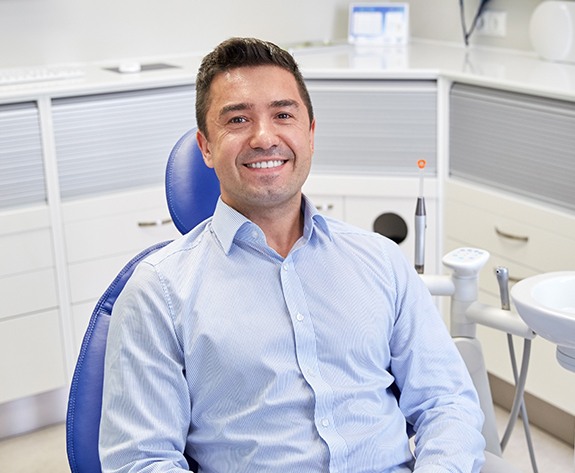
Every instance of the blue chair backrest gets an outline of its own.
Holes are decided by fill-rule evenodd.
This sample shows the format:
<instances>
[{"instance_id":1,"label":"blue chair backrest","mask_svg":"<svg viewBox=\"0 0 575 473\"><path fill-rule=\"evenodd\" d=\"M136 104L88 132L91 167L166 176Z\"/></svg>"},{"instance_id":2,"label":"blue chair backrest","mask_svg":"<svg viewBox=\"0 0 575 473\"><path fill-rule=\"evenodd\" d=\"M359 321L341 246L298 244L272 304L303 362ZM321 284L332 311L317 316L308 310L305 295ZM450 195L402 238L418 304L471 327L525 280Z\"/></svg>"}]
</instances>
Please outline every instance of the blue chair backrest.
<instances>
[{"instance_id":1,"label":"blue chair backrest","mask_svg":"<svg viewBox=\"0 0 575 473\"><path fill-rule=\"evenodd\" d=\"M105 349L112 308L117 298L139 262L153 252L170 242L166 241L148 248L137 255L124 267L101 297L94 310L84 337L72 380L68 402L66 425L68 460L73 473L101 473L101 468L98 452L98 442L102 400L102 393Z\"/></svg>"},{"instance_id":2,"label":"blue chair backrest","mask_svg":"<svg viewBox=\"0 0 575 473\"><path fill-rule=\"evenodd\" d=\"M166 199L173 222L180 233L185 234L202 221L213 215L217 201L220 195L220 186L214 170L206 166L196 140L196 129L192 129L182 136L175 145L168 159L165 180Z\"/></svg>"},{"instance_id":3,"label":"blue chair backrest","mask_svg":"<svg viewBox=\"0 0 575 473\"><path fill-rule=\"evenodd\" d=\"M101 413L105 350L110 319L114 303L139 262L170 242L166 241L154 245L141 252L128 262L101 297L93 312L83 340L72 380L68 401L66 425L66 441L68 460L72 473L102 473L98 450L99 429ZM214 171L206 166L196 142L196 130L189 131L177 142L169 156L166 171L166 196L170 213L176 227L182 234L186 233L199 223L213 214L217 200L220 194L219 182ZM189 464L194 467L193 460L188 459Z\"/></svg>"}]
</instances>

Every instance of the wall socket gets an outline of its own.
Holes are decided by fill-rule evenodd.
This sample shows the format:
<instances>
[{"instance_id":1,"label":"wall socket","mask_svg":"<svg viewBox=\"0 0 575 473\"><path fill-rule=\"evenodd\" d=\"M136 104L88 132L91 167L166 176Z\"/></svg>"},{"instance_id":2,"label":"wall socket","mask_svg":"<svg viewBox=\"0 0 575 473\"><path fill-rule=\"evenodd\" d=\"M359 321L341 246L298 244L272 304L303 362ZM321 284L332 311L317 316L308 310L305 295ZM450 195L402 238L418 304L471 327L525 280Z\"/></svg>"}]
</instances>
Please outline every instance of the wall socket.
<instances>
[{"instance_id":1,"label":"wall socket","mask_svg":"<svg viewBox=\"0 0 575 473\"><path fill-rule=\"evenodd\" d=\"M476 35L496 37L505 37L507 33L507 11L486 10L479 18L476 27Z\"/></svg>"}]
</instances>

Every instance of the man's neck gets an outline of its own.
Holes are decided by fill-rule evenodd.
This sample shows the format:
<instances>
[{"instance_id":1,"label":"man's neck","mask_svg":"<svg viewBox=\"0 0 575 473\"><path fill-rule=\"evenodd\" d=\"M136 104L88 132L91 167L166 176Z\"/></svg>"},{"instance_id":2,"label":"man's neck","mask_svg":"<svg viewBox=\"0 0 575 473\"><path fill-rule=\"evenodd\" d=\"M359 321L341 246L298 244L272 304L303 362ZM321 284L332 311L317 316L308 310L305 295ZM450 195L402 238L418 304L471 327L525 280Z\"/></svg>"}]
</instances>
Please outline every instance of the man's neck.
<instances>
[{"instance_id":1,"label":"man's neck","mask_svg":"<svg viewBox=\"0 0 575 473\"><path fill-rule=\"evenodd\" d=\"M300 202L297 206L293 204L286 208L274 208L267 212L258 211L257 214L246 215L249 219L261 228L266 237L267 244L272 248L280 255L285 258L295 244L303 234L304 219Z\"/></svg>"}]
</instances>

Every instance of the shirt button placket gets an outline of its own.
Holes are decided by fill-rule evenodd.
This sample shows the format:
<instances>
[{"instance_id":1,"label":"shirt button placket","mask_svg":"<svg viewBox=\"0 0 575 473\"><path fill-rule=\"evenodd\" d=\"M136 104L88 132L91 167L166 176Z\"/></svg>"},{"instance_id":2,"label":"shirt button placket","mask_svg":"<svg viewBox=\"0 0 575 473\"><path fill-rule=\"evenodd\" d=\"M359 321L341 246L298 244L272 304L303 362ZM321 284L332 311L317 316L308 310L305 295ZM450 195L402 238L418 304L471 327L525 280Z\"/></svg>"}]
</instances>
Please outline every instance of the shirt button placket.
<instances>
[{"instance_id":1,"label":"shirt button placket","mask_svg":"<svg viewBox=\"0 0 575 473\"><path fill-rule=\"evenodd\" d=\"M315 395L315 422L318 432L326 442L331 454L330 471L343 471L342 465L345 465L346 451L345 443L333 427L332 417L333 401L333 394L330 386L322 378L319 371L315 334L311 318L307 314L305 302L305 294L297 274L293 269L293 261L286 259L281 266L281 280L285 301L291 317L295 340L296 357L303 376Z\"/></svg>"}]
</instances>

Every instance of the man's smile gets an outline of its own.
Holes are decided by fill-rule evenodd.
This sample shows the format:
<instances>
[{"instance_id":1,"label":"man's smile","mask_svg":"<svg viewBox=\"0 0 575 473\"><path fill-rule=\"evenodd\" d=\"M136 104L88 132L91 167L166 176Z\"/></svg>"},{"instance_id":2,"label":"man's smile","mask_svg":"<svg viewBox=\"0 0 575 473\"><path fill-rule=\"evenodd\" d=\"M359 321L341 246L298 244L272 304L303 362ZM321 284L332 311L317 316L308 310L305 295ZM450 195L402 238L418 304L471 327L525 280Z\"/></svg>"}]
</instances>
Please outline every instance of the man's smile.
<instances>
[{"instance_id":1,"label":"man's smile","mask_svg":"<svg viewBox=\"0 0 575 473\"><path fill-rule=\"evenodd\" d=\"M249 163L245 165L247 167L253 169L266 169L278 167L284 164L288 160L270 160L268 161L262 161L253 163Z\"/></svg>"}]
</instances>

